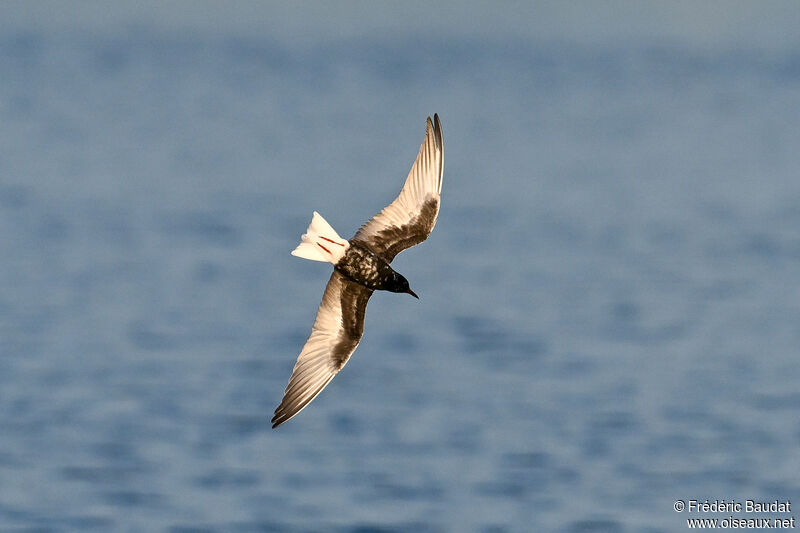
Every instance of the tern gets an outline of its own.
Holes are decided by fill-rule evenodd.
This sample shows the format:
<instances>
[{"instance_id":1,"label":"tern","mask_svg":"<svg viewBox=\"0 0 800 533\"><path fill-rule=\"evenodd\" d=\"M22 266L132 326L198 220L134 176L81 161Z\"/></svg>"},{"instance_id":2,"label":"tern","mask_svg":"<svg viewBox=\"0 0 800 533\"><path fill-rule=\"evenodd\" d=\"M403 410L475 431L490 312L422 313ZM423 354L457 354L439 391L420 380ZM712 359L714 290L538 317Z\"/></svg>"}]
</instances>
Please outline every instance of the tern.
<instances>
[{"instance_id":1,"label":"tern","mask_svg":"<svg viewBox=\"0 0 800 533\"><path fill-rule=\"evenodd\" d=\"M349 241L342 238L316 210L301 242L292 252L293 256L334 264L334 269L323 295L311 333L299 355L281 401L271 421L274 429L294 417L315 399L345 365L357 347L363 335L366 306L374 291L382 290L419 297L412 291L406 278L392 269L390 264L398 253L427 239L435 225L440 207L444 159L442 129L438 115L434 114L433 120L427 118L425 139L400 193L391 203L362 226Z\"/></svg>"}]
</instances>

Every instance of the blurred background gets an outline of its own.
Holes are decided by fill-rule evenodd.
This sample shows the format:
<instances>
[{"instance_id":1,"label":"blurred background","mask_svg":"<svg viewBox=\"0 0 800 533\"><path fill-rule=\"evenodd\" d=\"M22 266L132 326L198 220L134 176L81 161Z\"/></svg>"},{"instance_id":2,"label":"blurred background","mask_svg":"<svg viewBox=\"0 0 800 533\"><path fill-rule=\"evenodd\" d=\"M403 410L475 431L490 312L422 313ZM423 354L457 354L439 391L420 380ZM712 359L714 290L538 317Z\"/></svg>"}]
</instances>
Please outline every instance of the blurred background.
<instances>
[{"instance_id":1,"label":"blurred background","mask_svg":"<svg viewBox=\"0 0 800 533\"><path fill-rule=\"evenodd\" d=\"M800 500L800 126L800 8L796 2L445 2L231 3L150 0L135 2L3 2L0 6L0 531L341 532L683 531L689 514L672 510L675 499ZM424 137L425 117L441 115L446 148L443 206L433 237L394 261L422 300L380 292L371 299L363 342L346 368L302 414L274 432L268 425L311 325L331 268L289 256L316 209L346 238L397 194Z\"/></svg>"}]
</instances>

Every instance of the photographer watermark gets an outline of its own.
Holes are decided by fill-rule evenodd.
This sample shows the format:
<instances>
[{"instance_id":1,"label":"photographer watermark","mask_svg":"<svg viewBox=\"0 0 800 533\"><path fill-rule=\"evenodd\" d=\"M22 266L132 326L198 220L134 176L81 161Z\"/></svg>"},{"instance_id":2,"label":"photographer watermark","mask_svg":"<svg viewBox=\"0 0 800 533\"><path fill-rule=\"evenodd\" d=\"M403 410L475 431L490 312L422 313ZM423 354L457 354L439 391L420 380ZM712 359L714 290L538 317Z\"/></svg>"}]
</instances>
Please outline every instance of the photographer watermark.
<instances>
[{"instance_id":1,"label":"photographer watermark","mask_svg":"<svg viewBox=\"0 0 800 533\"><path fill-rule=\"evenodd\" d=\"M693 529L794 529L796 525L794 516L784 516L791 513L791 501L786 500L761 501L748 499L743 501L731 500L713 500L677 499L673 505L674 512L710 516L702 516L687 517L687 527ZM722 517L714 516L720 514L727 515ZM741 516L733 516L734 513Z\"/></svg>"}]
</instances>

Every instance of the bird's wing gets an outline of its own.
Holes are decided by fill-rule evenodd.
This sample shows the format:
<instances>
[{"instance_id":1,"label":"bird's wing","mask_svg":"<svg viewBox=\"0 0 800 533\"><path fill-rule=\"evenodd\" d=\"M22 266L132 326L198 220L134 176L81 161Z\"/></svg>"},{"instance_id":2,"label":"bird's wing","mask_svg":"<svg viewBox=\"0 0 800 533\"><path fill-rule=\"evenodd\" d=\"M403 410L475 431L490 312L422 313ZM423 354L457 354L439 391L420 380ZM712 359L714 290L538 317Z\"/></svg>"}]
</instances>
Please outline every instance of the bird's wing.
<instances>
[{"instance_id":1,"label":"bird's wing","mask_svg":"<svg viewBox=\"0 0 800 533\"><path fill-rule=\"evenodd\" d=\"M443 171L444 157L442 130L438 115L436 113L433 120L427 118L426 137L401 191L395 200L360 228L353 239L361 242L389 262L400 252L425 240L434 228L439 210Z\"/></svg>"},{"instance_id":2,"label":"bird's wing","mask_svg":"<svg viewBox=\"0 0 800 533\"><path fill-rule=\"evenodd\" d=\"M358 345L363 334L365 310L373 290L348 280L337 271L333 271L325 291L311 333L298 358L281 403L276 409L272 422L274 428L292 418L312 401L344 366Z\"/></svg>"}]
</instances>

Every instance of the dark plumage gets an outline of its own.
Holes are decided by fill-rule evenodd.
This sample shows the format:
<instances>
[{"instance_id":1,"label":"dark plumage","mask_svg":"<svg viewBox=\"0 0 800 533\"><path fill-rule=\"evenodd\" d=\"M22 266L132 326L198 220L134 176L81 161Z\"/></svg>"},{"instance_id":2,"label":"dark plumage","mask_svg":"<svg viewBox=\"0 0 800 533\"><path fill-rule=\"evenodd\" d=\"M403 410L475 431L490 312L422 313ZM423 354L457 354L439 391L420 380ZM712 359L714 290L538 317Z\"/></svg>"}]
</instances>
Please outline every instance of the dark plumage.
<instances>
[{"instance_id":1,"label":"dark plumage","mask_svg":"<svg viewBox=\"0 0 800 533\"><path fill-rule=\"evenodd\" d=\"M316 211L301 244L291 253L299 257L334 263L334 269L327 286L311 334L299 356L281 402L272 419L273 428L292 418L315 398L348 361L363 335L365 310L369 299L376 289L418 296L410 289L407 279L391 268L390 263L398 253L425 240L434 228L439 210L444 158L442 132L438 114L427 120L426 136L401 192L395 200L360 228L352 239L344 241Z\"/></svg>"},{"instance_id":2,"label":"dark plumage","mask_svg":"<svg viewBox=\"0 0 800 533\"><path fill-rule=\"evenodd\" d=\"M335 265L335 269L342 274L349 280L372 290L385 290L393 292L409 292L408 282L404 277L392 269L387 260L372 251L365 244L351 238L350 245L345 254Z\"/></svg>"}]
</instances>

